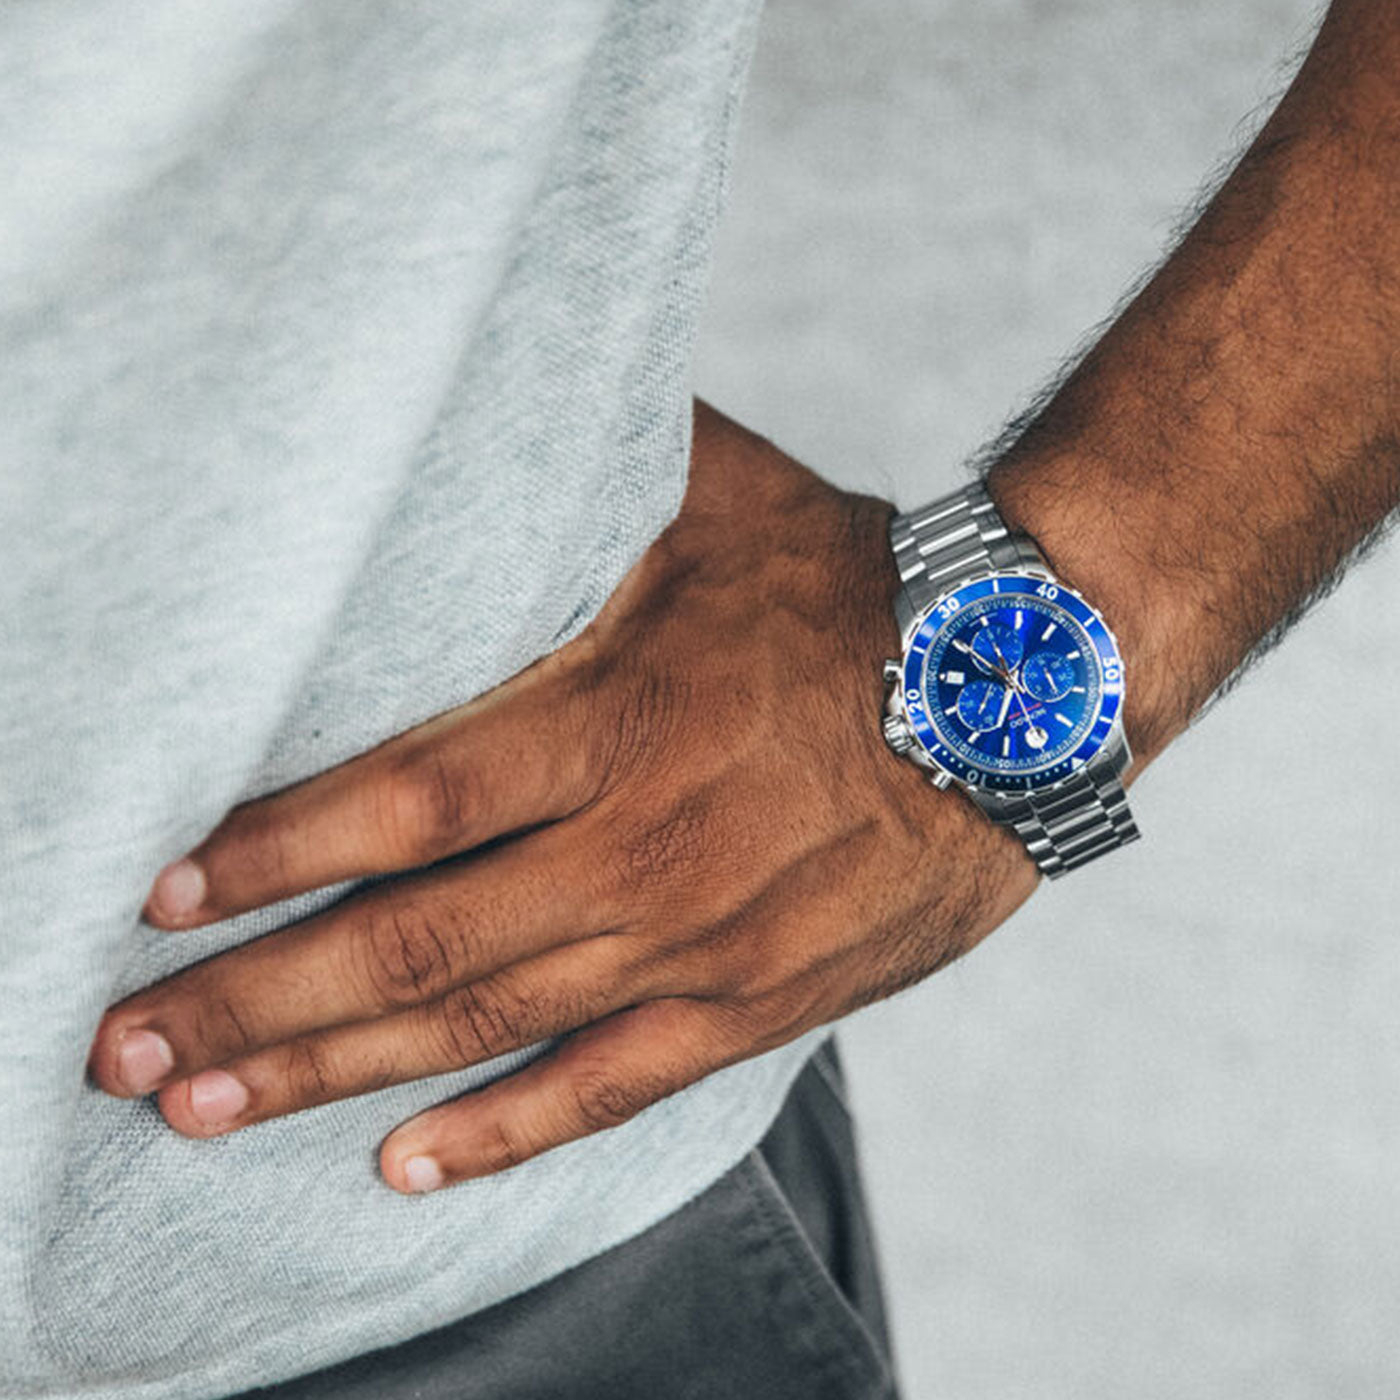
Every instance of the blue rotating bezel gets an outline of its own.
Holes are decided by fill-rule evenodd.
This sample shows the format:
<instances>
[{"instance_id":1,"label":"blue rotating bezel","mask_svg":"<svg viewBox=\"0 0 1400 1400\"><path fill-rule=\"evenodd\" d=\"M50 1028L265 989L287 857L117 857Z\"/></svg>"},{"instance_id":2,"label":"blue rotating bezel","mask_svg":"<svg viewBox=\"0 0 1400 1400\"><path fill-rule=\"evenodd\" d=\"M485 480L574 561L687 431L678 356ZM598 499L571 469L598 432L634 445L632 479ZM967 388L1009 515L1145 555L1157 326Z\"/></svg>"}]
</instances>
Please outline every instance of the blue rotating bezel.
<instances>
[{"instance_id":1,"label":"blue rotating bezel","mask_svg":"<svg viewBox=\"0 0 1400 1400\"><path fill-rule=\"evenodd\" d=\"M1116 641L1098 613L1074 591L1053 578L1021 573L1002 573L971 579L933 601L921 616L906 646L902 670L901 706L920 745L934 764L968 786L1007 792L1039 790L1066 780L1098 753L1108 741L1120 713L1123 697L1122 664ZM942 741L929 718L925 701L925 663L928 651L941 631L957 626L964 609L991 595L1029 595L1032 599L1063 609L1087 636L1097 658L1100 677L1098 711L1081 742L1052 765L1022 773L991 770L973 764Z\"/></svg>"}]
</instances>

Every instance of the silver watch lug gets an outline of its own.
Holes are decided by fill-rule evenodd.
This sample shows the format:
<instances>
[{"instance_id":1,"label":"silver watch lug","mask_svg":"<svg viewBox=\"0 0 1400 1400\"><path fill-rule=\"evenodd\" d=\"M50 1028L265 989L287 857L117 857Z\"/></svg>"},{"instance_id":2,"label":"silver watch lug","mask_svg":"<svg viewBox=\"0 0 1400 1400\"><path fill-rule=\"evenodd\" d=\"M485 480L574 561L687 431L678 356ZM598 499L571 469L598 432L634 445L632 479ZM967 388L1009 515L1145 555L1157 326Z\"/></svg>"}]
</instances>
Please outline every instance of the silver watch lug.
<instances>
[{"instance_id":1,"label":"silver watch lug","mask_svg":"<svg viewBox=\"0 0 1400 1400\"><path fill-rule=\"evenodd\" d=\"M1008 535L989 546L988 552L994 570L1009 572L1027 572L1054 582L1054 577L1039 550L1028 537L1017 535Z\"/></svg>"},{"instance_id":2,"label":"silver watch lug","mask_svg":"<svg viewBox=\"0 0 1400 1400\"><path fill-rule=\"evenodd\" d=\"M902 679L902 664L896 659L886 659L883 663L883 678L887 684L896 684Z\"/></svg>"},{"instance_id":3,"label":"silver watch lug","mask_svg":"<svg viewBox=\"0 0 1400 1400\"><path fill-rule=\"evenodd\" d=\"M1006 801L1003 796L991 790L968 784L964 784L968 795L978 808L994 821L1003 822L1007 820Z\"/></svg>"},{"instance_id":4,"label":"silver watch lug","mask_svg":"<svg viewBox=\"0 0 1400 1400\"><path fill-rule=\"evenodd\" d=\"M1127 739L1120 725L1115 725L1104 747L1091 763L1096 764L1112 773L1114 777L1121 779L1131 766L1133 759Z\"/></svg>"}]
</instances>

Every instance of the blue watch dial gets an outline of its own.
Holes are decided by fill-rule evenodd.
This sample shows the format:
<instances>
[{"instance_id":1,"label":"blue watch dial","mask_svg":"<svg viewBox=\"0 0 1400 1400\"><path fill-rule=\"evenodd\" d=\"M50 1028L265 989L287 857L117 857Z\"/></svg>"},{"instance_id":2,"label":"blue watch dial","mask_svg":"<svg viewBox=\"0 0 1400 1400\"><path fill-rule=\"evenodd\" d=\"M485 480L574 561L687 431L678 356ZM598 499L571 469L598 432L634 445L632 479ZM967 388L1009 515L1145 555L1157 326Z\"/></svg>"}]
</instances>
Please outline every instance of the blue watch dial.
<instances>
[{"instance_id":1,"label":"blue watch dial","mask_svg":"<svg viewBox=\"0 0 1400 1400\"><path fill-rule=\"evenodd\" d=\"M1088 761L1106 742L1122 700L1122 669L1114 641L1099 615L1072 590L1035 576L1001 575L968 583L935 602L914 632L904 662L904 704L917 738L938 764L969 784L1023 791L1060 781Z\"/></svg>"}]
</instances>

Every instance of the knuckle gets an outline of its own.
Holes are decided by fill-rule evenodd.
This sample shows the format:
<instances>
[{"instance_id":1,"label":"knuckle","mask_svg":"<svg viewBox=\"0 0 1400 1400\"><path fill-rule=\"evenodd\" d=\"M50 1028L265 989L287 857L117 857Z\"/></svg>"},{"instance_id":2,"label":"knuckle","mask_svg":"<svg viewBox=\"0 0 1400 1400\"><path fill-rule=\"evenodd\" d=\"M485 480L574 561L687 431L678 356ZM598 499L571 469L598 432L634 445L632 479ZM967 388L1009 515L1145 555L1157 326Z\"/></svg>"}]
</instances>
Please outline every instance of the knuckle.
<instances>
[{"instance_id":1,"label":"knuckle","mask_svg":"<svg viewBox=\"0 0 1400 1400\"><path fill-rule=\"evenodd\" d=\"M401 902L375 912L370 918L366 935L362 940L366 980L376 996L388 1006L418 1003L450 983L453 973L455 935L439 915L421 907Z\"/></svg>"},{"instance_id":2,"label":"knuckle","mask_svg":"<svg viewBox=\"0 0 1400 1400\"><path fill-rule=\"evenodd\" d=\"M712 994L738 996L754 984L761 973L763 962L762 950L741 917L732 916L697 931L692 937L691 953L701 967L696 984Z\"/></svg>"},{"instance_id":3,"label":"knuckle","mask_svg":"<svg viewBox=\"0 0 1400 1400\"><path fill-rule=\"evenodd\" d=\"M225 992L209 990L195 996L192 1002L194 1017L194 1036L196 1044L208 1053L223 1058L256 1048L256 1038L236 998Z\"/></svg>"},{"instance_id":4,"label":"knuckle","mask_svg":"<svg viewBox=\"0 0 1400 1400\"><path fill-rule=\"evenodd\" d=\"M764 1051L785 1043L824 1019L810 989L800 983L783 984L766 989L751 1005L746 1027L751 1043Z\"/></svg>"},{"instance_id":5,"label":"knuckle","mask_svg":"<svg viewBox=\"0 0 1400 1400\"><path fill-rule=\"evenodd\" d=\"M709 998L740 998L758 986L766 974L772 956L755 934L750 921L743 910L709 921L699 920L685 932L683 943L670 939L652 944L679 981L690 992Z\"/></svg>"},{"instance_id":6,"label":"knuckle","mask_svg":"<svg viewBox=\"0 0 1400 1400\"><path fill-rule=\"evenodd\" d=\"M438 745L416 748L397 761L380 787L375 812L378 834L390 851L413 863L428 863L460 851L469 815L479 819L483 796L470 765L452 763Z\"/></svg>"},{"instance_id":7,"label":"knuckle","mask_svg":"<svg viewBox=\"0 0 1400 1400\"><path fill-rule=\"evenodd\" d=\"M517 1129L499 1120L491 1120L484 1129L478 1150L481 1164L488 1173L504 1171L521 1164L535 1154L520 1134Z\"/></svg>"},{"instance_id":8,"label":"knuckle","mask_svg":"<svg viewBox=\"0 0 1400 1400\"><path fill-rule=\"evenodd\" d=\"M622 1083L605 1070L582 1073L573 1079L570 1086L571 1107L577 1120L590 1132L602 1131L619 1126L634 1117L656 1097L643 1086Z\"/></svg>"},{"instance_id":9,"label":"knuckle","mask_svg":"<svg viewBox=\"0 0 1400 1400\"><path fill-rule=\"evenodd\" d=\"M288 1044L283 1051L282 1076L295 1102L304 1105L324 1102L334 1097L334 1079L330 1062L323 1047L312 1040L298 1040Z\"/></svg>"},{"instance_id":10,"label":"knuckle","mask_svg":"<svg viewBox=\"0 0 1400 1400\"><path fill-rule=\"evenodd\" d=\"M452 1061L466 1065L488 1060L524 1044L530 1021L521 1005L508 1000L488 984L477 982L455 989L439 1003L437 1020L445 1052Z\"/></svg>"},{"instance_id":11,"label":"knuckle","mask_svg":"<svg viewBox=\"0 0 1400 1400\"><path fill-rule=\"evenodd\" d=\"M714 824L709 819L709 802L698 795L692 794L677 801L662 815L636 825L622 837L616 853L616 874L619 884L626 890L649 889L659 880L693 872L711 862L720 854Z\"/></svg>"},{"instance_id":12,"label":"knuckle","mask_svg":"<svg viewBox=\"0 0 1400 1400\"><path fill-rule=\"evenodd\" d=\"M767 1018L761 1004L746 996L741 995L716 999L709 1008L711 1033L716 1043L729 1047L751 1047L758 1038L762 1028L766 1028Z\"/></svg>"},{"instance_id":13,"label":"knuckle","mask_svg":"<svg viewBox=\"0 0 1400 1400\"><path fill-rule=\"evenodd\" d=\"M256 801L235 809L225 820L215 838L228 854L232 854L238 867L260 887L282 888L292 881L292 846L275 805L264 801Z\"/></svg>"},{"instance_id":14,"label":"knuckle","mask_svg":"<svg viewBox=\"0 0 1400 1400\"><path fill-rule=\"evenodd\" d=\"M717 997L708 1004L709 1028L714 1046L723 1048L725 1054L746 1056L767 1051L784 1044L824 1019L809 990L797 984L766 985L761 989L747 989L737 994Z\"/></svg>"}]
</instances>

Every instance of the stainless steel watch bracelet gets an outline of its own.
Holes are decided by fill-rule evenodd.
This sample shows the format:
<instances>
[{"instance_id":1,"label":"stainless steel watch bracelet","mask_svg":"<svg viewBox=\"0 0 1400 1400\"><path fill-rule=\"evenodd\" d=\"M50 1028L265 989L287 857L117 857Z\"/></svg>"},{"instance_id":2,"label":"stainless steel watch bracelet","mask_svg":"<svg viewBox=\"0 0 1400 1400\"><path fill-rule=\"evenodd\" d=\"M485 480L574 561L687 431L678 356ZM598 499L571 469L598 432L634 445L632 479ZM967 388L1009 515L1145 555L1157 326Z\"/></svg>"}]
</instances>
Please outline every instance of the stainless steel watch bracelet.
<instances>
[{"instance_id":1,"label":"stainless steel watch bracelet","mask_svg":"<svg viewBox=\"0 0 1400 1400\"><path fill-rule=\"evenodd\" d=\"M1075 775L1045 792L1015 795L1008 798L989 793L1005 805L1002 811L992 813L995 819L1013 826L1042 872L1054 879L1140 837L1129 807L1119 773L1103 751ZM974 794L984 811L989 810L980 793Z\"/></svg>"},{"instance_id":2,"label":"stainless steel watch bracelet","mask_svg":"<svg viewBox=\"0 0 1400 1400\"><path fill-rule=\"evenodd\" d=\"M983 485L978 481L915 512L895 516L890 525L890 540L903 584L907 614L899 619L902 634L917 614L962 579L992 570L1029 568L1048 574L1046 562L1030 538L1010 534Z\"/></svg>"},{"instance_id":3,"label":"stainless steel watch bracelet","mask_svg":"<svg viewBox=\"0 0 1400 1400\"><path fill-rule=\"evenodd\" d=\"M903 585L895 603L899 626L905 642L915 621L937 599L967 578L997 570L1026 570L1052 579L1048 565L1031 539L1009 532L984 486L978 481L917 511L895 516L890 525L890 539ZM1120 732L1078 772L1055 786L1040 792L1004 793L965 784L970 797L991 819L1014 828L1043 873L1053 879L1139 838L1120 779L1131 757Z\"/></svg>"}]
</instances>

